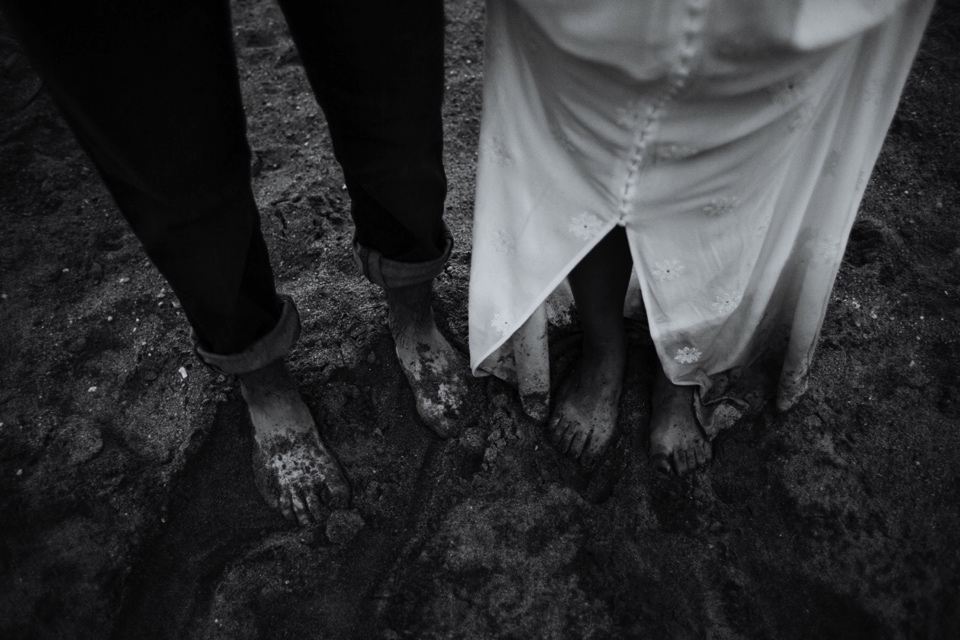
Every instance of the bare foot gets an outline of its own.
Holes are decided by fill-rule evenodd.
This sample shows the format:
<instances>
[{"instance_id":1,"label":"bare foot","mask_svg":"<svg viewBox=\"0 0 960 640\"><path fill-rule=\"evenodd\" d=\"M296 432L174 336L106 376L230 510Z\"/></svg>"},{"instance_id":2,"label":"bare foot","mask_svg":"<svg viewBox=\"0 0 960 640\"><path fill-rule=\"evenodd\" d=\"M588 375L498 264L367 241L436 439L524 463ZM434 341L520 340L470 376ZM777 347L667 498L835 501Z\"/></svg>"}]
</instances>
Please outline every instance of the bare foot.
<instances>
[{"instance_id":1,"label":"bare foot","mask_svg":"<svg viewBox=\"0 0 960 640\"><path fill-rule=\"evenodd\" d=\"M552 413L547 423L548 437L560 452L579 460L583 467L593 467L609 446L615 431L626 361L626 351L624 341L615 339L598 348L589 349L585 344L583 357L577 367L562 383L557 395Z\"/></svg>"},{"instance_id":2,"label":"bare foot","mask_svg":"<svg viewBox=\"0 0 960 640\"><path fill-rule=\"evenodd\" d=\"M618 226L605 236L571 271L568 278L583 328L583 347L581 361L573 374L561 385L547 426L549 438L561 452L577 459L586 467L593 467L608 447L615 432L626 362L626 336L623 318L624 299L629 282L632 262L625 230Z\"/></svg>"},{"instance_id":3,"label":"bare foot","mask_svg":"<svg viewBox=\"0 0 960 640\"><path fill-rule=\"evenodd\" d=\"M282 360L277 360L264 368L239 376L243 396L247 403L254 429L253 471L258 489L269 505L280 510L286 518L307 526L311 521L320 522L324 519L324 505L330 509L346 507L350 499L350 489L337 460L320 439L313 417L304 403L290 374Z\"/></svg>"},{"instance_id":4,"label":"bare foot","mask_svg":"<svg viewBox=\"0 0 960 640\"><path fill-rule=\"evenodd\" d=\"M672 468L680 475L706 464L712 457L712 445L697 420L693 410L693 399L694 387L673 385L667 378L659 366L653 394L652 411L650 430L650 452L651 460L655 468L668 474Z\"/></svg>"},{"instance_id":5,"label":"bare foot","mask_svg":"<svg viewBox=\"0 0 960 640\"><path fill-rule=\"evenodd\" d=\"M453 437L459 431L460 407L466 392L466 360L448 342L437 328L431 304L432 281L421 284L386 290L389 313L389 326L394 339L399 362L414 393L418 413L427 426L443 438Z\"/></svg>"}]
</instances>

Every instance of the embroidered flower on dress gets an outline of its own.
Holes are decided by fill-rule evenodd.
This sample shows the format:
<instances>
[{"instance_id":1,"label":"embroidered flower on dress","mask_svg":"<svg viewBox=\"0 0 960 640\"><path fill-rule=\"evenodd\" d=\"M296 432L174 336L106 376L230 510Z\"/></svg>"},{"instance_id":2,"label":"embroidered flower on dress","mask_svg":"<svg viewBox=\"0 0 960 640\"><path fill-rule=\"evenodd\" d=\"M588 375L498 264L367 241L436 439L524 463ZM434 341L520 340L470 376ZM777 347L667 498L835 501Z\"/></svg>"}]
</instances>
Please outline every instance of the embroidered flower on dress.
<instances>
[{"instance_id":1,"label":"embroidered flower on dress","mask_svg":"<svg viewBox=\"0 0 960 640\"><path fill-rule=\"evenodd\" d=\"M493 243L494 249L497 254L507 256L515 254L515 244L512 238L502 230L498 230L493 238Z\"/></svg>"},{"instance_id":2,"label":"embroidered flower on dress","mask_svg":"<svg viewBox=\"0 0 960 640\"><path fill-rule=\"evenodd\" d=\"M677 350L676 354L674 358L678 363L685 364L695 363L699 360L702 354L700 350L693 347L685 347Z\"/></svg>"},{"instance_id":3,"label":"embroidered flower on dress","mask_svg":"<svg viewBox=\"0 0 960 640\"><path fill-rule=\"evenodd\" d=\"M508 314L501 312L497 312L493 317L491 324L492 328L497 332L502 335L507 331L512 321Z\"/></svg>"},{"instance_id":4,"label":"embroidered flower on dress","mask_svg":"<svg viewBox=\"0 0 960 640\"><path fill-rule=\"evenodd\" d=\"M701 211L706 214L712 216L716 216L727 212L734 208L739 204L739 199L732 197L721 197L713 199L706 205L702 207Z\"/></svg>"},{"instance_id":5,"label":"embroidered flower on dress","mask_svg":"<svg viewBox=\"0 0 960 640\"><path fill-rule=\"evenodd\" d=\"M789 123L789 129L792 131L796 130L806 124L814 115L814 109L812 105L808 104L802 104L795 112Z\"/></svg>"},{"instance_id":6,"label":"embroidered flower on dress","mask_svg":"<svg viewBox=\"0 0 960 640\"><path fill-rule=\"evenodd\" d=\"M661 282L670 282L679 278L686 268L686 266L675 260L668 260L655 263L655 267L652 272L654 277Z\"/></svg>"},{"instance_id":7,"label":"embroidered flower on dress","mask_svg":"<svg viewBox=\"0 0 960 640\"><path fill-rule=\"evenodd\" d=\"M838 255L840 247L840 240L831 238L818 240L815 249L816 255L823 260L830 260L834 258Z\"/></svg>"},{"instance_id":8,"label":"embroidered flower on dress","mask_svg":"<svg viewBox=\"0 0 960 640\"><path fill-rule=\"evenodd\" d=\"M568 230L573 235L582 240L588 240L594 238L603 225L603 221L597 216L589 212L585 211L576 215L571 221Z\"/></svg>"},{"instance_id":9,"label":"embroidered flower on dress","mask_svg":"<svg viewBox=\"0 0 960 640\"><path fill-rule=\"evenodd\" d=\"M719 313L727 314L733 311L740 303L743 296L733 291L721 291L716 297L714 302L710 306Z\"/></svg>"},{"instance_id":10,"label":"embroidered flower on dress","mask_svg":"<svg viewBox=\"0 0 960 640\"><path fill-rule=\"evenodd\" d=\"M483 140L482 146L494 163L502 167L507 167L513 164L513 159L502 140L498 137L492 136Z\"/></svg>"}]
</instances>

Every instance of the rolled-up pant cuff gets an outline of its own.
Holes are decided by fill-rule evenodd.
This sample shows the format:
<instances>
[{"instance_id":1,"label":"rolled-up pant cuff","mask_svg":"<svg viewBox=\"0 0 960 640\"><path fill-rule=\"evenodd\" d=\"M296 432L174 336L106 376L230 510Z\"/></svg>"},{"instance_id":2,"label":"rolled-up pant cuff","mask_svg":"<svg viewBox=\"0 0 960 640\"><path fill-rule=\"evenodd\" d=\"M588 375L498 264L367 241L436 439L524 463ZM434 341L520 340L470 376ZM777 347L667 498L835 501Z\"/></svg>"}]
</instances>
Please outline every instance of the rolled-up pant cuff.
<instances>
[{"instance_id":1,"label":"rolled-up pant cuff","mask_svg":"<svg viewBox=\"0 0 960 640\"><path fill-rule=\"evenodd\" d=\"M410 286L430 281L437 277L442 271L451 253L453 245L453 236L444 224L443 231L443 238L444 246L442 255L435 259L422 262L404 262L388 259L375 249L364 246L355 241L353 245L355 260L366 278L375 284L388 289L392 289Z\"/></svg>"},{"instance_id":2,"label":"rolled-up pant cuff","mask_svg":"<svg viewBox=\"0 0 960 640\"><path fill-rule=\"evenodd\" d=\"M227 375L239 375L258 370L273 362L286 356L298 339L301 330L299 316L292 298L283 295L279 296L282 305L281 316L272 330L238 353L225 355L210 352L194 337L196 353L201 360L214 371Z\"/></svg>"}]
</instances>

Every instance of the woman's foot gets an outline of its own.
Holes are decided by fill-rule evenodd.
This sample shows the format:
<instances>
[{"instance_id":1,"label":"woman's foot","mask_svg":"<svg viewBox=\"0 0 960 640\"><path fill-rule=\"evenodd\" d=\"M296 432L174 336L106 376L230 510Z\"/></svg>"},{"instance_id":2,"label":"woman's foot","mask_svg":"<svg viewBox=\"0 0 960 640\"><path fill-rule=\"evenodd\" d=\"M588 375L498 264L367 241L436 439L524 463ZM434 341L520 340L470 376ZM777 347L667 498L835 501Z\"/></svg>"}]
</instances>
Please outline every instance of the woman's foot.
<instances>
[{"instance_id":1,"label":"woman's foot","mask_svg":"<svg viewBox=\"0 0 960 640\"><path fill-rule=\"evenodd\" d=\"M698 422L693 409L694 386L678 386L669 381L659 366L654 388L650 429L650 456L655 469L668 474L672 469L680 475L706 464L712 458L712 445Z\"/></svg>"},{"instance_id":2,"label":"woman's foot","mask_svg":"<svg viewBox=\"0 0 960 640\"><path fill-rule=\"evenodd\" d=\"M437 328L431 304L432 281L416 285L386 290L389 313L389 326L395 342L398 359L415 396L417 411L427 426L444 439L459 433L460 410L466 391L466 373L468 366L464 357L452 347Z\"/></svg>"},{"instance_id":3,"label":"woman's foot","mask_svg":"<svg viewBox=\"0 0 960 640\"><path fill-rule=\"evenodd\" d=\"M626 361L626 336L623 318L624 300L630 277L632 262L624 228L617 227L605 236L581 261L571 272L568 278L583 328L583 345L581 361L575 371L561 386L547 425L549 439L556 445L559 451L575 458L588 468L594 466L610 444L615 431Z\"/></svg>"},{"instance_id":4,"label":"woman's foot","mask_svg":"<svg viewBox=\"0 0 960 640\"><path fill-rule=\"evenodd\" d=\"M609 446L615 432L626 361L626 350L625 339L609 341L602 349L584 347L584 354L576 369L566 378L559 389L552 413L547 424L548 438L558 451L578 460L585 467L590 468L594 466Z\"/></svg>"},{"instance_id":5,"label":"woman's foot","mask_svg":"<svg viewBox=\"0 0 960 640\"><path fill-rule=\"evenodd\" d=\"M257 487L268 504L280 510L287 519L296 520L302 525L323 521L326 509L346 508L350 499L350 488L337 460L321 440L315 423L283 361L277 360L264 368L239 376L242 394L247 404L254 430L253 472Z\"/></svg>"}]
</instances>

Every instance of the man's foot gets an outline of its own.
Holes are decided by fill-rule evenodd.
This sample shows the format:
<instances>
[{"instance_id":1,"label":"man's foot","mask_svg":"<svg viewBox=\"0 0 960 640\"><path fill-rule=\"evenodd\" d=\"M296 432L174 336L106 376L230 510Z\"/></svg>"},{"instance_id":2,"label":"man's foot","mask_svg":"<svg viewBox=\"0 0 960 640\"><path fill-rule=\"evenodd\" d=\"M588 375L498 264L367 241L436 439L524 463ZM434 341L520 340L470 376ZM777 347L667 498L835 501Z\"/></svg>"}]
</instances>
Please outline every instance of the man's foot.
<instances>
[{"instance_id":1,"label":"man's foot","mask_svg":"<svg viewBox=\"0 0 960 640\"><path fill-rule=\"evenodd\" d=\"M592 468L609 446L615 431L626 363L626 347L623 339L609 341L601 348L588 349L585 343L584 353L578 366L561 384L547 427L549 440L560 452L578 460L585 467Z\"/></svg>"},{"instance_id":2,"label":"man's foot","mask_svg":"<svg viewBox=\"0 0 960 640\"><path fill-rule=\"evenodd\" d=\"M650 454L652 463L656 469L668 474L672 468L680 475L706 464L712 457L712 445L698 422L693 409L694 386L676 386L666 376L659 366L653 394L652 411L650 430Z\"/></svg>"},{"instance_id":3,"label":"man's foot","mask_svg":"<svg viewBox=\"0 0 960 640\"><path fill-rule=\"evenodd\" d=\"M389 313L389 326L394 339L399 362L414 393L418 413L427 426L443 438L453 437L459 430L460 408L466 392L466 378L467 364L463 356L452 347L437 328L431 304L432 280L421 284L386 290Z\"/></svg>"},{"instance_id":4,"label":"man's foot","mask_svg":"<svg viewBox=\"0 0 960 640\"><path fill-rule=\"evenodd\" d=\"M287 519L299 521L302 525L323 521L325 509L346 508L350 499L350 488L337 460L320 439L314 419L302 399L294 381L282 360L277 360L264 368L239 376L242 394L247 404L254 429L253 471L257 487L268 504L279 509Z\"/></svg>"}]
</instances>

